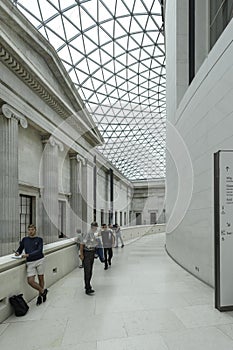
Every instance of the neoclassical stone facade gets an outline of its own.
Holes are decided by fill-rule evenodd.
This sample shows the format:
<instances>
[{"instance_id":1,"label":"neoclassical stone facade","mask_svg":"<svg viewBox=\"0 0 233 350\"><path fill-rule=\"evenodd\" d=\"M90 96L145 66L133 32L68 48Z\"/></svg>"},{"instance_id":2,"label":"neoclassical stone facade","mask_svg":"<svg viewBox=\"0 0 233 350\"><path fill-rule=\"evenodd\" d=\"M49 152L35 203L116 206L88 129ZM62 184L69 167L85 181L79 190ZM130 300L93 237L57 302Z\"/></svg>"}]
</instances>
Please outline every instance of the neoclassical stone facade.
<instances>
[{"instance_id":1,"label":"neoclassical stone facade","mask_svg":"<svg viewBox=\"0 0 233 350\"><path fill-rule=\"evenodd\" d=\"M19 240L26 234L27 224L32 222L37 225L39 234L44 238L45 244L69 237L75 237L77 229L85 231L94 218L100 223L112 221L124 226L137 223L132 203L134 199L134 185L126 179L96 150L96 146L103 144L103 139L86 109L78 93L53 48L40 34L18 11L9 1L0 0L1 19L0 28L0 148L0 255L10 254L18 245ZM151 206L150 210L157 210Z\"/></svg>"}]
</instances>

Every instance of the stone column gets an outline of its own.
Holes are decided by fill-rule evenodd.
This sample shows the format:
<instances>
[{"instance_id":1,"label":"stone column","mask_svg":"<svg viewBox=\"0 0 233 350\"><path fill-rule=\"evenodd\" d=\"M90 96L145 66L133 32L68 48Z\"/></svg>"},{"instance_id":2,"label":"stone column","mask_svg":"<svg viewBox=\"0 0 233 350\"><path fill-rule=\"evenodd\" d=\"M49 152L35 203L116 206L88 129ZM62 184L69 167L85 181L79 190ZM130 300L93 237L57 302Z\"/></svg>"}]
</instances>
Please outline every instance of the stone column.
<instances>
[{"instance_id":1,"label":"stone column","mask_svg":"<svg viewBox=\"0 0 233 350\"><path fill-rule=\"evenodd\" d=\"M19 122L23 128L27 128L27 121L25 117L12 107L4 103L1 108L0 119L0 200L0 251L0 255L5 255L11 253L13 248L16 248L20 240L19 231L19 204L18 181L18 126Z\"/></svg>"},{"instance_id":2,"label":"stone column","mask_svg":"<svg viewBox=\"0 0 233 350\"><path fill-rule=\"evenodd\" d=\"M87 160L79 155L77 157L77 161L79 162L81 171L81 182L80 189L81 187L81 192L82 220L82 232L87 232L88 228L87 219L87 212L88 208L87 207L88 205L87 200L88 202L87 195L88 178L87 167Z\"/></svg>"},{"instance_id":3,"label":"stone column","mask_svg":"<svg viewBox=\"0 0 233 350\"><path fill-rule=\"evenodd\" d=\"M71 230L71 236L76 235L76 231L77 229L82 230L82 199L81 195L82 173L82 164L80 156L75 153L70 153L70 166L71 170L70 185L71 196L70 201L70 208L71 210L70 214L71 226L70 224Z\"/></svg>"},{"instance_id":4,"label":"stone column","mask_svg":"<svg viewBox=\"0 0 233 350\"><path fill-rule=\"evenodd\" d=\"M58 197L58 179L59 175L58 170L58 150L63 151L63 144L52 136L48 138L43 138L44 148L42 159L43 169L42 183L43 191L42 199L43 209L43 235L45 243L50 243L58 240L58 216L59 212Z\"/></svg>"}]
</instances>

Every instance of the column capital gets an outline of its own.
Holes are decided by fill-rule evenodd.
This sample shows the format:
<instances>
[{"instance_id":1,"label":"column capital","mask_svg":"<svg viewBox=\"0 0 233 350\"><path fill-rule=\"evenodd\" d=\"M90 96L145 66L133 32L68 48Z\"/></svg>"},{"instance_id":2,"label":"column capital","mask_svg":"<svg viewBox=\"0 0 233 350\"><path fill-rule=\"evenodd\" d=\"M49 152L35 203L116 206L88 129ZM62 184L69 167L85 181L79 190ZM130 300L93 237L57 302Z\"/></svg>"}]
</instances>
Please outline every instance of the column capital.
<instances>
[{"instance_id":1,"label":"column capital","mask_svg":"<svg viewBox=\"0 0 233 350\"><path fill-rule=\"evenodd\" d=\"M78 154L77 153L76 159L78 160L76 161L80 163L81 162L84 166L87 165L87 159L82 156Z\"/></svg>"},{"instance_id":2,"label":"column capital","mask_svg":"<svg viewBox=\"0 0 233 350\"><path fill-rule=\"evenodd\" d=\"M8 119L9 119L13 118L17 120L23 128L27 128L28 125L27 120L22 114L15 109L9 105L7 104L3 104L1 108L2 112L3 115Z\"/></svg>"},{"instance_id":3,"label":"column capital","mask_svg":"<svg viewBox=\"0 0 233 350\"><path fill-rule=\"evenodd\" d=\"M59 150L62 152L64 149L63 143L57 139L53 136L51 136L47 135L43 137L42 140L43 143L50 144L52 147L57 146L58 146Z\"/></svg>"},{"instance_id":4,"label":"column capital","mask_svg":"<svg viewBox=\"0 0 233 350\"><path fill-rule=\"evenodd\" d=\"M69 158L72 160L77 160L77 152L72 151L74 152L69 152Z\"/></svg>"}]
</instances>

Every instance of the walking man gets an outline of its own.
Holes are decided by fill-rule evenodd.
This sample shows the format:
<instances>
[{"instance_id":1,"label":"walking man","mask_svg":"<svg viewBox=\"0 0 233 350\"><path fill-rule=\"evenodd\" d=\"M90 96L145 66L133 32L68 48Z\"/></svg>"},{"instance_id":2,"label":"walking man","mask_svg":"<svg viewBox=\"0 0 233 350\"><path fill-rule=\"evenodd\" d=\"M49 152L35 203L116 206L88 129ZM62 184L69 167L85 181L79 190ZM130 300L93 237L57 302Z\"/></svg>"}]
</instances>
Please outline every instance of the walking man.
<instances>
[{"instance_id":1,"label":"walking man","mask_svg":"<svg viewBox=\"0 0 233 350\"><path fill-rule=\"evenodd\" d=\"M108 269L108 265L111 266L111 261L113 256L113 252L112 247L114 246L115 238L111 229L108 229L106 224L103 224L102 227L101 236L102 234L102 239L104 250L105 264L105 268L103 269L107 270Z\"/></svg>"},{"instance_id":2,"label":"walking man","mask_svg":"<svg viewBox=\"0 0 233 350\"><path fill-rule=\"evenodd\" d=\"M92 274L96 247L98 242L97 241L95 235L96 229L97 231L98 223L96 222L92 222L91 225L91 229L88 233L84 234L83 235L82 241L80 244L80 258L83 262L84 272L84 281L86 294L89 295L93 294L95 292L92 288L91 283Z\"/></svg>"},{"instance_id":3,"label":"walking man","mask_svg":"<svg viewBox=\"0 0 233 350\"><path fill-rule=\"evenodd\" d=\"M124 243L122 238L122 234L120 226L117 224L115 224L115 230L116 240L116 244L115 248L118 248L118 242L119 238L121 242L121 248L125 247L124 246Z\"/></svg>"},{"instance_id":4,"label":"walking man","mask_svg":"<svg viewBox=\"0 0 233 350\"><path fill-rule=\"evenodd\" d=\"M27 274L27 280L29 285L33 288L39 291L39 295L37 299L37 305L40 305L41 303L46 301L48 290L44 288L44 269L45 271L44 264L43 243L43 239L37 236L36 231L36 226L32 224L28 226L28 236L23 238L20 243L19 247L14 255L19 256L23 251L25 252L22 256L22 258L26 258ZM38 276L38 284L35 280L36 275Z\"/></svg>"}]
</instances>

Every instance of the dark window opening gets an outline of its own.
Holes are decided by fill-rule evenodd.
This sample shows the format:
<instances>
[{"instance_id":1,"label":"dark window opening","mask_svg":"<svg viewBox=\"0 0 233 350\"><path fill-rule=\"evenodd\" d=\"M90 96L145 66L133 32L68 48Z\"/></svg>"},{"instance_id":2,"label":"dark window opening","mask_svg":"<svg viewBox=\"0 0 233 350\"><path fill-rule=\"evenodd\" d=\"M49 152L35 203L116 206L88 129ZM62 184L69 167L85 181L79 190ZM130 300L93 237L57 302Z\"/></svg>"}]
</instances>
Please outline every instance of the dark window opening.
<instances>
[{"instance_id":1,"label":"dark window opening","mask_svg":"<svg viewBox=\"0 0 233 350\"><path fill-rule=\"evenodd\" d=\"M136 225L141 225L142 223L142 213L136 213Z\"/></svg>"},{"instance_id":2,"label":"dark window opening","mask_svg":"<svg viewBox=\"0 0 233 350\"><path fill-rule=\"evenodd\" d=\"M58 230L59 238L64 238L65 236L65 229L66 207L66 202L64 201L59 201L59 208L58 225Z\"/></svg>"},{"instance_id":3,"label":"dark window opening","mask_svg":"<svg viewBox=\"0 0 233 350\"><path fill-rule=\"evenodd\" d=\"M20 239L25 236L27 235L28 229L28 225L32 224L32 203L33 197L31 196L24 195L20 195L20 206L19 210L20 214Z\"/></svg>"},{"instance_id":4,"label":"dark window opening","mask_svg":"<svg viewBox=\"0 0 233 350\"><path fill-rule=\"evenodd\" d=\"M189 84L191 83L195 75L195 0L189 0Z\"/></svg>"}]
</instances>

